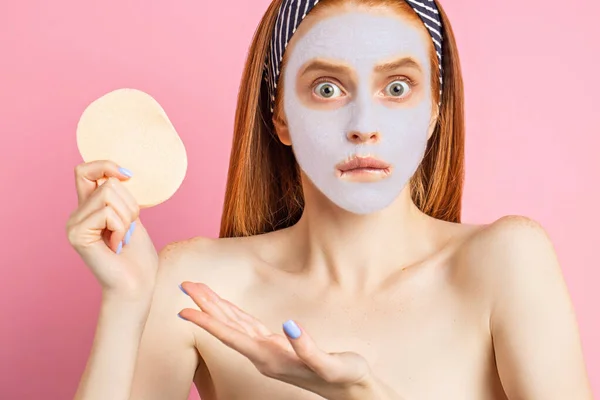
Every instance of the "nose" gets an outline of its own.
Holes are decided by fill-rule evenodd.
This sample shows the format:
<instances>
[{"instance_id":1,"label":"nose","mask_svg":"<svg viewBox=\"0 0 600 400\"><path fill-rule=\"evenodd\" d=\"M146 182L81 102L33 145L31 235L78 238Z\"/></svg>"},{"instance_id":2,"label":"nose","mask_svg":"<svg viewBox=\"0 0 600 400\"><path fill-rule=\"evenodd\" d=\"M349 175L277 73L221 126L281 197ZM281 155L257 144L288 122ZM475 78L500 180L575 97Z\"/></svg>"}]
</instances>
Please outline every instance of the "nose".
<instances>
[{"instance_id":1,"label":"nose","mask_svg":"<svg viewBox=\"0 0 600 400\"><path fill-rule=\"evenodd\" d=\"M379 132L366 132L352 131L347 134L347 138L351 143L356 144L374 144L379 142L380 136Z\"/></svg>"}]
</instances>

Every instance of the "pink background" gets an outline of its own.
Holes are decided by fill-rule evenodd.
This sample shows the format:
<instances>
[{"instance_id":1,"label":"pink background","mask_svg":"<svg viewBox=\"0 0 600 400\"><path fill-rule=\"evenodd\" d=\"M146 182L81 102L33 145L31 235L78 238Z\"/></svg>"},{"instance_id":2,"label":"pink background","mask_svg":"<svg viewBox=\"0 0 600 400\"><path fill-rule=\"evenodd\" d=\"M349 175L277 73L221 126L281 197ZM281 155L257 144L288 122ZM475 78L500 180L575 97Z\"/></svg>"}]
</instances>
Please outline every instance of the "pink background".
<instances>
[{"instance_id":1,"label":"pink background","mask_svg":"<svg viewBox=\"0 0 600 400\"><path fill-rule=\"evenodd\" d=\"M86 104L109 90L129 86L149 92L163 105L187 146L190 162L188 176L180 191L169 202L144 213L145 222L159 248L172 241L198 235L217 235L228 161L237 88L250 38L269 0L179 1L106 0L99 2L30 0L2 2L0 17L0 212L2 249L0 279L0 399L71 399L91 346L99 302L99 287L67 243L64 225L76 202L71 170L80 160L75 143L75 125ZM467 176L464 209L464 222L486 223L505 214L524 214L543 223L555 243L578 316L589 373L596 396L600 396L600 308L599 235L600 174L598 113L600 6L596 0L575 0L569 6L549 7L548 0L485 2L473 0L443 0L452 21L462 54L467 97Z\"/></svg>"}]
</instances>

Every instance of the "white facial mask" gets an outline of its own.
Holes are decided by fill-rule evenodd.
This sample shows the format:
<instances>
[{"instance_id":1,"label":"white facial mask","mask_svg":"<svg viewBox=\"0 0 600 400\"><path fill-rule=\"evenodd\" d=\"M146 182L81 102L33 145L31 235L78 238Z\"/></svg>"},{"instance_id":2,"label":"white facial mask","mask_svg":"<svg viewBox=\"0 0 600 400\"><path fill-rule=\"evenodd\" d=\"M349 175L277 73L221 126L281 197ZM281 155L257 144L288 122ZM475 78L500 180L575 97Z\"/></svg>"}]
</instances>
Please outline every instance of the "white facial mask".
<instances>
[{"instance_id":1,"label":"white facial mask","mask_svg":"<svg viewBox=\"0 0 600 400\"><path fill-rule=\"evenodd\" d=\"M429 54L425 39L416 27L395 17L381 16L358 12L353 12L325 19L316 24L296 42L289 55L284 75L284 110L287 121L294 153L301 168L318 189L334 203L347 211L358 214L372 213L388 206L396 199L418 167L424 155L432 109ZM351 101L338 108L326 110L309 108L302 102L297 93L297 79L299 71L309 61L316 58L346 63L354 70L357 85L353 92ZM420 86L424 94L417 104L390 106L391 101L382 101L377 94L383 87L373 87L376 65L407 56L412 57L420 63L424 73ZM392 173L384 179L373 182L349 182L337 177L336 165L355 155L361 157L376 157L392 165ZM377 132L379 136L379 143L353 144L348 138L348 132L372 133Z\"/></svg>"}]
</instances>

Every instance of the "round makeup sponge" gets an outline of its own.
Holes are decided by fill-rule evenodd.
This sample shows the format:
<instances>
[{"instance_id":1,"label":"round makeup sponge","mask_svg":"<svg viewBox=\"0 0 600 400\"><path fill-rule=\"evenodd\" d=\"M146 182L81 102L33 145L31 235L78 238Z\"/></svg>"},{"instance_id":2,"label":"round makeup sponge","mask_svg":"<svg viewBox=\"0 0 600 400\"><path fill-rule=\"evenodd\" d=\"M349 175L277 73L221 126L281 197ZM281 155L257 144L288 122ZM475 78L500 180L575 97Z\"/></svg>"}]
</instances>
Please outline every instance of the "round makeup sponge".
<instances>
[{"instance_id":1,"label":"round makeup sponge","mask_svg":"<svg viewBox=\"0 0 600 400\"><path fill-rule=\"evenodd\" d=\"M77 126L77 145L84 162L99 160L110 160L133 172L133 177L123 182L142 208L154 206L166 201L177 191L184 179L187 168L187 155L184 145L162 107L154 98L140 90L125 88L109 92L91 103L84 111Z\"/></svg>"}]
</instances>

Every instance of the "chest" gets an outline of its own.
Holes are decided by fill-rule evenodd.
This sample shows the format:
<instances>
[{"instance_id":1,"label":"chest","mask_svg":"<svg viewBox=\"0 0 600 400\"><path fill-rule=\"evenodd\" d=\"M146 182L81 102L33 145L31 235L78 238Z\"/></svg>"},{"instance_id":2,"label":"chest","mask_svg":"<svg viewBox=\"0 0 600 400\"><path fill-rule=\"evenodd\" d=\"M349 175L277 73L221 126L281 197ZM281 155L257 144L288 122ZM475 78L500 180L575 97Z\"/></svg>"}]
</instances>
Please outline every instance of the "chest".
<instances>
[{"instance_id":1,"label":"chest","mask_svg":"<svg viewBox=\"0 0 600 400\"><path fill-rule=\"evenodd\" d=\"M385 303L371 302L348 304L319 300L301 299L290 290L289 296L236 296L232 301L257 318L274 333L283 334L281 324L288 319L298 320L323 351L332 352L353 351L365 357L377 377L408 398L430 399L449 398L497 398L488 392L495 374L491 344L483 316L461 299L446 293L427 296L400 296ZM199 329L197 333L198 349L205 362L219 399L288 399L309 400L321 397L284 383L262 376L247 359Z\"/></svg>"}]
</instances>

